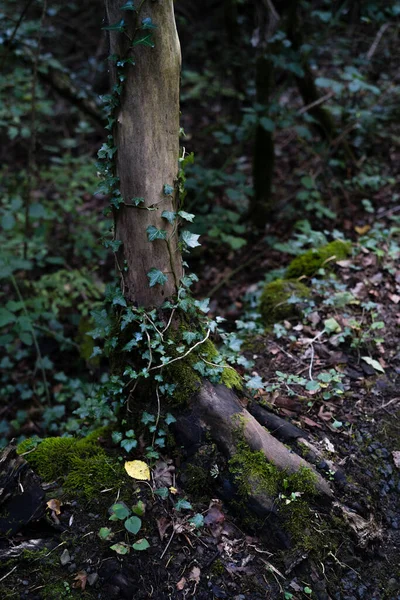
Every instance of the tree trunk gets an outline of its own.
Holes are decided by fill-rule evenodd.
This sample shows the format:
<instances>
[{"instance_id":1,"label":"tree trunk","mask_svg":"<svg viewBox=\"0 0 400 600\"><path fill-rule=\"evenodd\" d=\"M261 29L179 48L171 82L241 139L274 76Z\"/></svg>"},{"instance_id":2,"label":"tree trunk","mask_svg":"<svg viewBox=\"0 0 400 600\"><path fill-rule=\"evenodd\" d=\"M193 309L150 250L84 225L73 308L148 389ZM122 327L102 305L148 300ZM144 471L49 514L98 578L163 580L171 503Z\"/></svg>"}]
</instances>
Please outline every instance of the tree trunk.
<instances>
[{"instance_id":1,"label":"tree trunk","mask_svg":"<svg viewBox=\"0 0 400 600\"><path fill-rule=\"evenodd\" d=\"M172 0L164 0L160 2L144 2L138 21L149 19L158 27L153 30L154 48L138 44L134 49L135 65L126 67L126 79L114 136L115 144L118 149L117 160L117 173L120 179L120 192L125 203L115 213L115 237L123 242L118 254L119 269L128 268L123 273L124 295L128 302L145 307L160 306L166 298L175 295L182 273L182 263L179 250L176 227L161 217L163 211L177 211L177 186L179 147L179 88L181 59L180 46L175 23ZM127 35L112 32L110 36L111 55L125 56L130 44L128 37L133 38L137 24L135 12L121 10L121 1L106 0L107 20L111 25L125 18ZM166 284L149 287L148 272L155 268L167 276ZM167 232L168 240L159 239L150 243L145 232L150 225ZM129 206L134 198L144 198L140 208ZM112 63L112 78L115 83L117 75L115 64Z\"/></svg>"}]
</instances>

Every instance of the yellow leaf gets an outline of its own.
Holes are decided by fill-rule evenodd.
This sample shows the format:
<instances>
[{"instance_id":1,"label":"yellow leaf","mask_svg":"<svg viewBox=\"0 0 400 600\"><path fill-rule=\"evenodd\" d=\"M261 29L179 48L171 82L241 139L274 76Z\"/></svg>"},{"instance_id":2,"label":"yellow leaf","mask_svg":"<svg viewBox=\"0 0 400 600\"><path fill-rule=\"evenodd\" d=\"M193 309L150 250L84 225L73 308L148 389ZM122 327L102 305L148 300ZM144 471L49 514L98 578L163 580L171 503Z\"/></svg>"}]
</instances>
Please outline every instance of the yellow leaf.
<instances>
[{"instance_id":1,"label":"yellow leaf","mask_svg":"<svg viewBox=\"0 0 400 600\"><path fill-rule=\"evenodd\" d=\"M138 460L130 461L124 463L125 469L129 476L135 479L142 480L150 480L150 470L148 466L145 462Z\"/></svg>"},{"instance_id":2,"label":"yellow leaf","mask_svg":"<svg viewBox=\"0 0 400 600\"><path fill-rule=\"evenodd\" d=\"M362 226L355 226L354 229L359 235L365 235L371 228L371 226L369 225L366 225Z\"/></svg>"}]
</instances>

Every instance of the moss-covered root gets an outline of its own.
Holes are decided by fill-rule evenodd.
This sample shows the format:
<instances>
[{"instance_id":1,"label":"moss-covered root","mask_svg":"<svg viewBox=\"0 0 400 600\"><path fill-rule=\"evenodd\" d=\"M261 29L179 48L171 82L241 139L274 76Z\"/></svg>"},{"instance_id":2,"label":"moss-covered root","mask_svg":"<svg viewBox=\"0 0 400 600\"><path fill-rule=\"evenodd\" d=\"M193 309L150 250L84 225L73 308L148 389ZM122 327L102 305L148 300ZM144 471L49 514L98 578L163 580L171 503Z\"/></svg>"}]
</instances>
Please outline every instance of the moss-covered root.
<instances>
[{"instance_id":1,"label":"moss-covered root","mask_svg":"<svg viewBox=\"0 0 400 600\"><path fill-rule=\"evenodd\" d=\"M119 462L110 457L106 453L95 441L96 436L92 434L82 439L59 437L47 438L37 443L36 448L32 439L24 440L17 448L18 454L24 454L24 457L30 465L44 481L52 481L59 478L63 478L63 488L66 493L82 493L85 498L89 500L95 499L102 490L109 488L116 488L121 485L124 477L123 468Z\"/></svg>"},{"instance_id":2,"label":"moss-covered root","mask_svg":"<svg viewBox=\"0 0 400 600\"><path fill-rule=\"evenodd\" d=\"M332 267L335 261L343 260L351 254L351 243L339 240L336 240L320 248L310 250L292 260L287 269L286 274L287 278L297 278L303 276L313 276L321 267L328 268Z\"/></svg>"},{"instance_id":3,"label":"moss-covered root","mask_svg":"<svg viewBox=\"0 0 400 600\"><path fill-rule=\"evenodd\" d=\"M266 284L262 293L259 307L262 320L266 325L274 323L282 320L301 315L302 301L310 296L310 290L302 283L295 280L287 280L279 279L270 283Z\"/></svg>"}]
</instances>

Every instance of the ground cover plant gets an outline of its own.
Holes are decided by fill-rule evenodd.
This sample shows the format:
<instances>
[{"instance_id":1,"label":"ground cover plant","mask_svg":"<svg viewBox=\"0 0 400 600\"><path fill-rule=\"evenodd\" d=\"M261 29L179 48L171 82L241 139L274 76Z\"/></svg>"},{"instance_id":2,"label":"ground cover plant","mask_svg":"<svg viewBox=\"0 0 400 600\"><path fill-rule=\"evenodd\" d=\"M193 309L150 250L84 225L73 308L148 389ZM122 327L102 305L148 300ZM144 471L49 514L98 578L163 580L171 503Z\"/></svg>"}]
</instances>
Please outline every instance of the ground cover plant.
<instances>
[{"instance_id":1,"label":"ground cover plant","mask_svg":"<svg viewBox=\"0 0 400 600\"><path fill-rule=\"evenodd\" d=\"M6 3L1 16L1 189L0 428L1 434L0 587L3 598L295 598L400 598L398 563L399 492L398 379L400 370L398 306L400 302L398 189L398 64L395 58L400 9L397 2L333 5L325 1L280 3L206 2L201 8L183 0L162 3L106 1L85 6L40 2ZM182 48L182 72L175 18Z\"/></svg>"}]
</instances>

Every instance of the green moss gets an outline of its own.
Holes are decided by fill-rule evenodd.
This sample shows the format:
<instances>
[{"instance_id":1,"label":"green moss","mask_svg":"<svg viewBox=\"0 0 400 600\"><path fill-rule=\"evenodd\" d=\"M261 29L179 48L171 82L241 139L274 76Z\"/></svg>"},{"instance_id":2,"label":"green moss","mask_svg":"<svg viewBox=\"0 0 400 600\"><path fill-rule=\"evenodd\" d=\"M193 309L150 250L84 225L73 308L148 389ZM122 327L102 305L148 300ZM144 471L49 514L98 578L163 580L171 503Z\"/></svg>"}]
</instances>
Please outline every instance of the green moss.
<instances>
[{"instance_id":1,"label":"green moss","mask_svg":"<svg viewBox=\"0 0 400 600\"><path fill-rule=\"evenodd\" d=\"M176 386L173 397L174 403L178 405L185 405L190 399L199 389L202 382L202 378L199 372L194 369L194 365L199 362L203 358L212 364L219 355L217 348L210 340L206 340L184 358L176 361L164 368L164 379L175 384ZM221 374L220 382L229 388L242 389L242 381L240 376L233 368L225 367ZM204 365L207 366L207 361Z\"/></svg>"},{"instance_id":2,"label":"green moss","mask_svg":"<svg viewBox=\"0 0 400 600\"><path fill-rule=\"evenodd\" d=\"M263 322L267 325L282 320L301 314L301 300L310 297L310 290L302 283L295 280L287 280L280 279L266 284L262 293L259 307ZM299 302L294 303L288 302L291 297L299 298Z\"/></svg>"},{"instance_id":3,"label":"green moss","mask_svg":"<svg viewBox=\"0 0 400 600\"><path fill-rule=\"evenodd\" d=\"M287 278L297 278L303 276L312 276L317 272L319 268L324 267L328 268L332 266L335 261L342 260L351 254L351 243L337 240L317 249L310 250L292 260L287 269L286 274Z\"/></svg>"},{"instance_id":4,"label":"green moss","mask_svg":"<svg viewBox=\"0 0 400 600\"><path fill-rule=\"evenodd\" d=\"M195 497L197 501L201 498L207 493L210 486L210 477L208 471L204 468L198 465L194 464L188 464L186 469L185 478L185 489L187 492Z\"/></svg>"},{"instance_id":5,"label":"green moss","mask_svg":"<svg viewBox=\"0 0 400 600\"><path fill-rule=\"evenodd\" d=\"M32 445L31 440L25 440L18 446L17 453L22 454L26 453L25 458L34 470L46 481L51 481L61 477L64 478L64 488L66 492L80 492L88 499L94 499L104 488L114 488L120 485L124 477L123 467L119 462L108 456L102 448L94 440L99 436L99 430L82 439L54 437L42 440L33 451L30 451Z\"/></svg>"}]
</instances>

